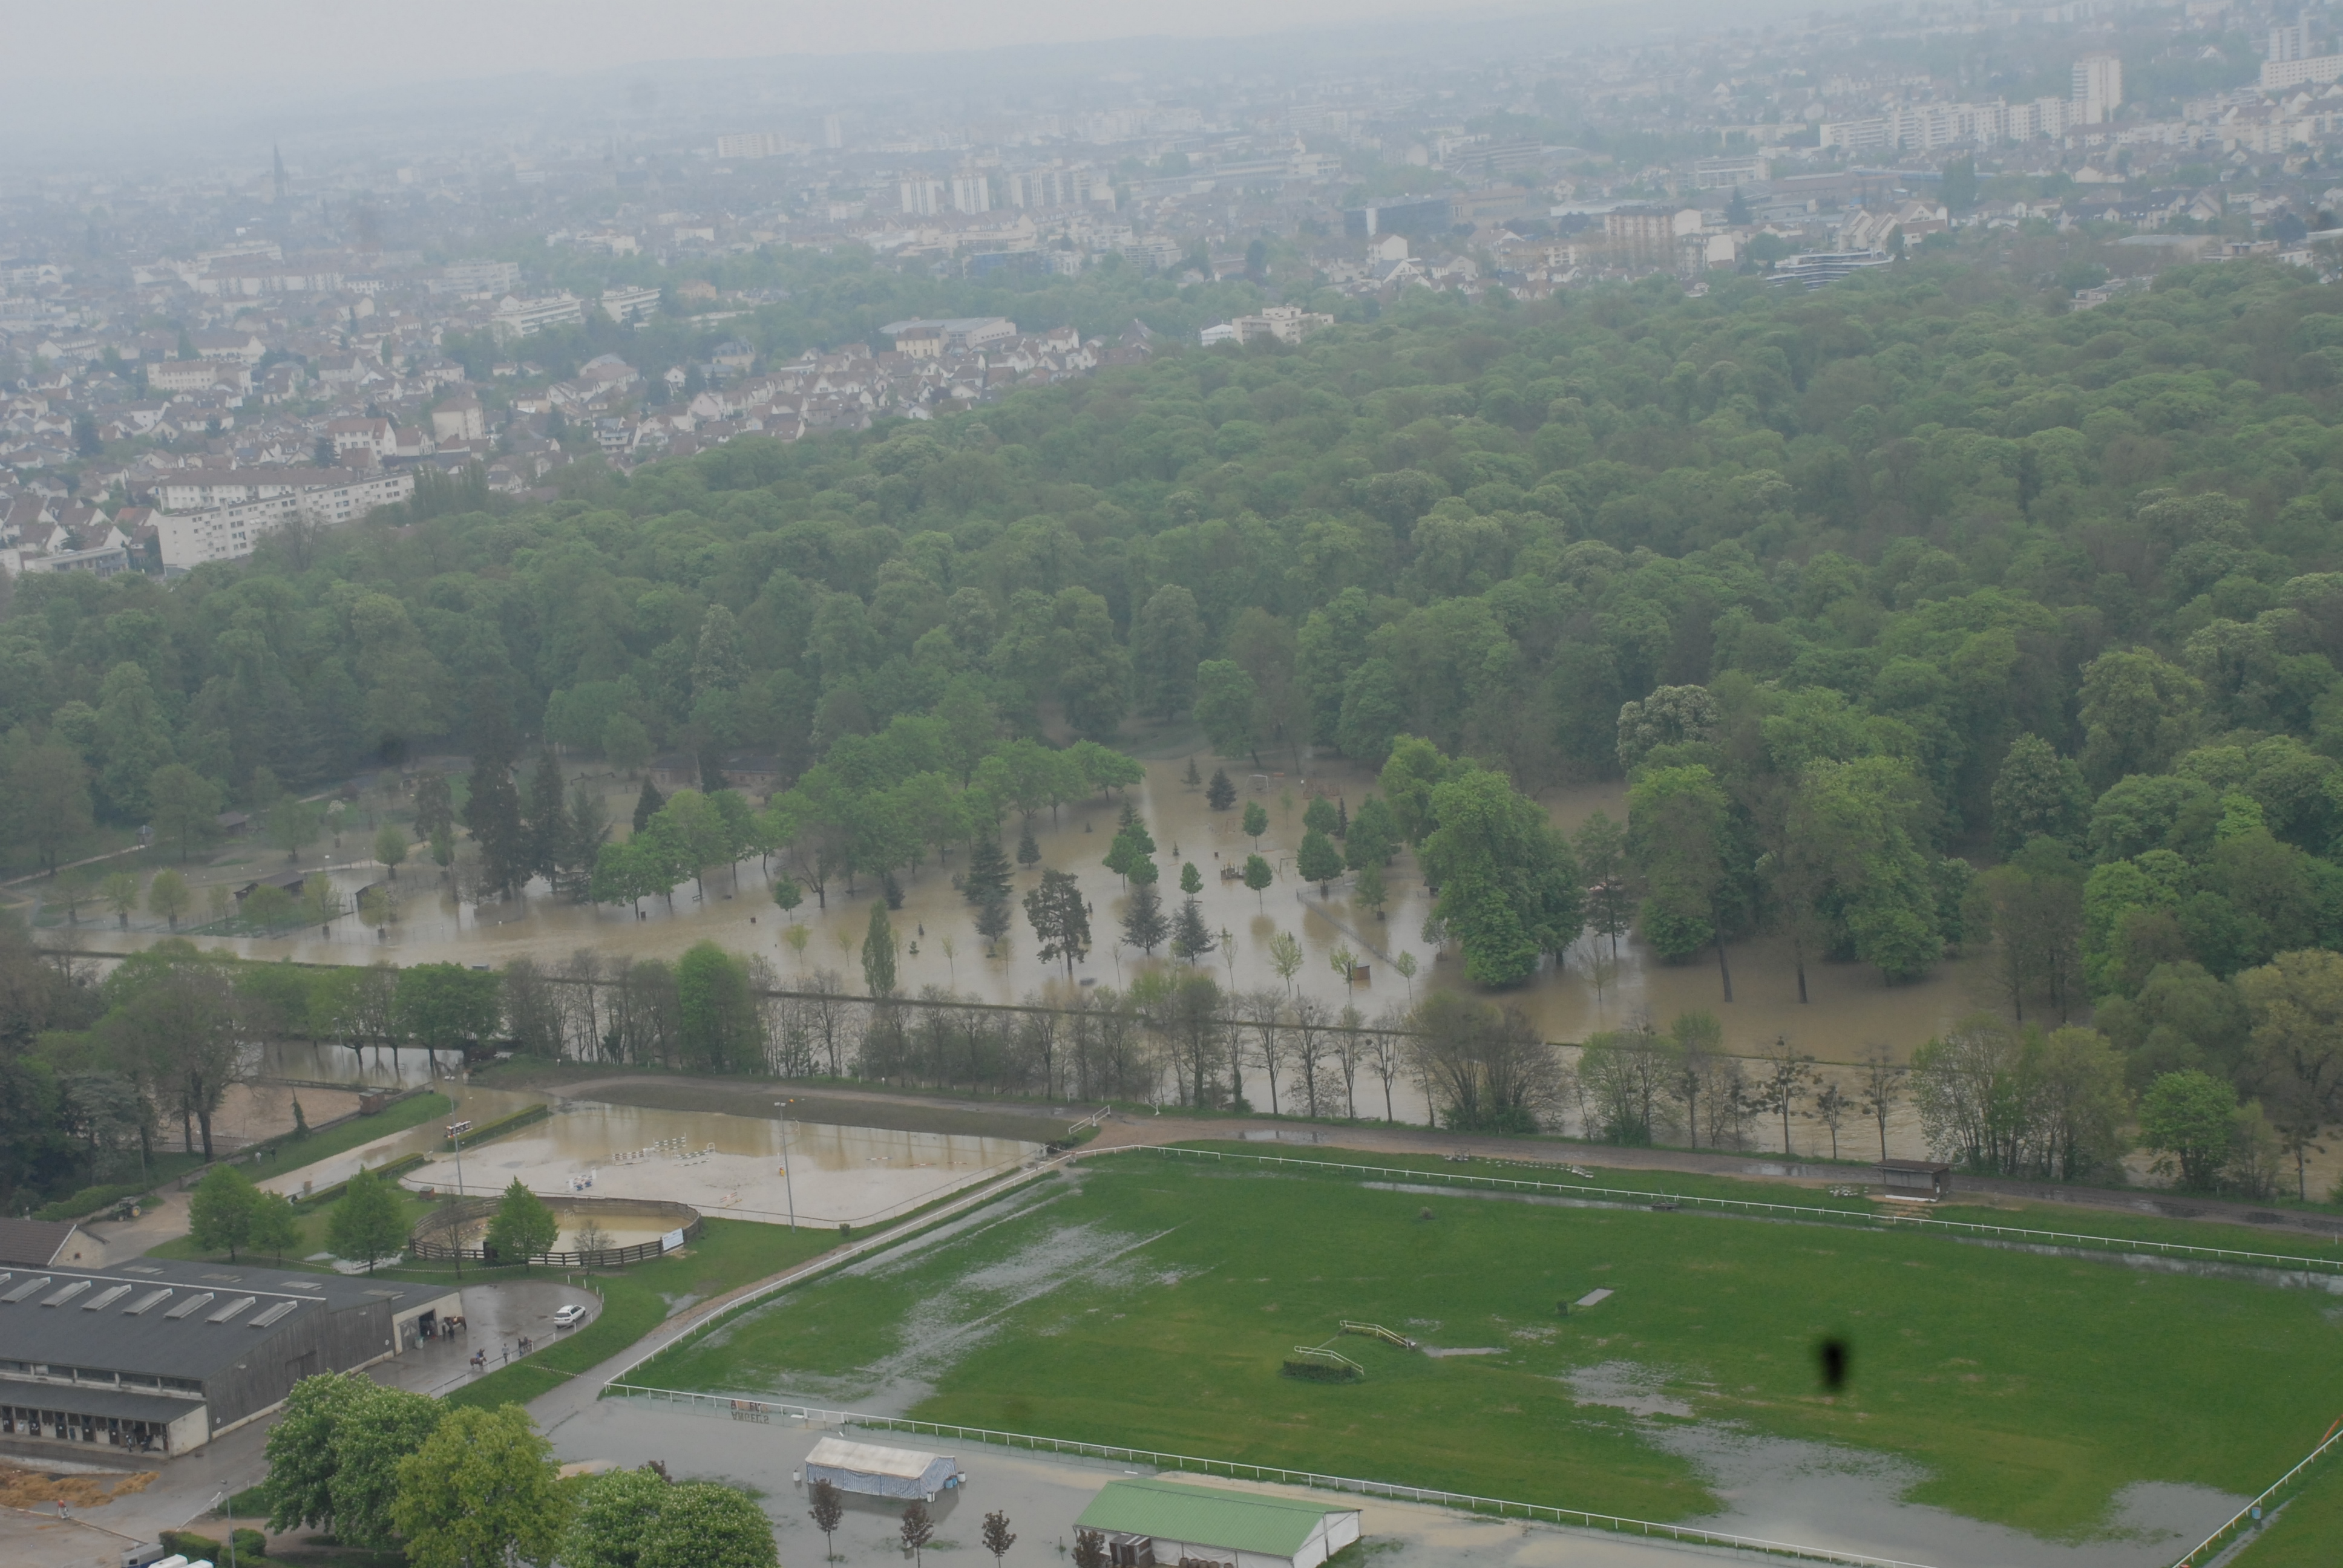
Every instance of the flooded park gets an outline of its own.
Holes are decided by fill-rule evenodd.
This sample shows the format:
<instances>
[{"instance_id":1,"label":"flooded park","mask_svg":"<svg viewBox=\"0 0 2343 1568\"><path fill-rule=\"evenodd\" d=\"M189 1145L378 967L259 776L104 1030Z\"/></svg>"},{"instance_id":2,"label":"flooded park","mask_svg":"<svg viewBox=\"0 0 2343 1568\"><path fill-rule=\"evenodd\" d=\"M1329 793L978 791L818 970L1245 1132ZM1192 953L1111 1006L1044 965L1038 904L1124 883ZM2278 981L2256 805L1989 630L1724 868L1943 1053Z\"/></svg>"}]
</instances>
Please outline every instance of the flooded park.
<instances>
[{"instance_id":1,"label":"flooded park","mask_svg":"<svg viewBox=\"0 0 2343 1568\"><path fill-rule=\"evenodd\" d=\"M277 937L200 937L255 958L327 963L451 961L498 966L520 956L556 965L584 947L610 955L674 957L702 939L768 960L781 980L832 969L860 991L859 948L879 886L838 881L787 915L771 902L771 869L753 858L678 886L671 896L628 906L567 904L534 882L527 897L507 902L461 903L444 874L418 857L391 879L360 848L373 834L352 828L337 849L294 861L259 843L235 842L186 870L197 891L293 869L328 875L347 909L364 888L392 882L402 903L395 923L367 928L353 915ZM1368 770L1340 762L1312 762L1306 777L1229 769L1241 792L1239 808L1212 811L1201 789L1182 783L1188 757L1156 759L1130 795L1156 841L1167 911L1177 911L1179 868L1192 861L1202 876L1201 911L1219 947L1201 961L1226 990L1291 990L1373 1016L1413 1002L1425 987L1465 986L1456 952L1436 950L1421 934L1432 904L1405 850L1390 868L1383 918L1353 901L1345 878L1322 896L1292 866L1309 795L1326 794L1353 809L1375 787ZM1950 959L1916 983L1888 985L1866 965L1808 964L1810 1001L1801 1005L1786 941L1766 937L1731 945L1735 1000L1725 1004L1715 961L1664 964L1631 935L1611 945L1591 936L1503 1000L1524 1010L1548 1040L1571 1042L1645 1015L1663 1023L1690 1008L1716 1013L1729 1050L1753 1051L1782 1036L1821 1060L1854 1061L1875 1043L1903 1054L1989 998L1972 963ZM940 865L932 855L899 878L902 904L892 912L901 995L932 987L977 1000L1012 1003L1065 980L1062 967L1039 960L1021 910L1011 934L989 958L953 878L966 856L958 849ZM1016 871L1014 893L1030 890L1043 868L1074 873L1091 906L1092 951L1073 973L1075 983L1125 987L1150 960L1115 940L1128 890L1104 864L1121 799L1098 797L1040 813L1030 822L1041 860ZM1612 782L1554 791L1544 798L1556 826L1573 831L1597 809L1624 822L1624 786ZM86 951L127 950L164 933L162 922L134 914L126 925L84 911L70 940ZM634 779L581 775L603 795L621 838L639 786ZM1259 894L1223 876L1257 850L1275 868L1276 880ZM1282 932L1297 938L1306 960L1289 983L1274 969L1270 943ZM1266 806L1271 824L1257 841L1241 832L1241 806L1252 799ZM39 916L47 941L61 942L68 930L52 910ZM1345 980L1332 962L1339 949L1353 955L1361 979ZM1013 811L1003 823L1003 845L1013 848L1022 824ZM1406 955L1418 968L1411 981L1393 967ZM792 923L807 929L801 951L788 940ZM417 1059L398 1071L428 1071Z\"/></svg>"},{"instance_id":2,"label":"flooded park","mask_svg":"<svg viewBox=\"0 0 2343 1568\"><path fill-rule=\"evenodd\" d=\"M492 968L525 956L551 970L588 950L603 959L675 958L703 940L763 962L777 988L827 982L852 996L863 990L859 954L879 885L839 880L787 913L772 901L772 866L752 857L631 906L568 904L535 882L526 897L504 902L461 902L456 879L414 858L391 880L380 862L361 858L375 816L398 820L401 780L387 774L359 792L367 828L354 819L337 846L297 861L256 842L230 842L186 870L197 894L291 869L328 876L347 908L364 887L397 886L397 920L376 929L349 916L267 939L196 932L198 940L257 959L326 964L453 962ZM1311 762L1305 774L1230 767L1238 806L1213 811L1182 755L1155 758L1129 795L1155 839L1167 914L1180 907L1179 872L1192 862L1202 882L1197 900L1216 950L1196 960L1225 990L1306 996L1369 1025L1395 1023L1429 988L1471 989L1459 957L1423 940L1431 901L1411 854L1402 851L1388 874L1382 918L1353 898L1347 878L1322 890L1293 867L1308 799L1323 794L1353 810L1375 787L1369 771L1342 762ZM1866 965L1810 963L1803 1004L1786 940L1765 936L1729 946L1735 1000L1725 1002L1715 962L1664 963L1630 933L1616 945L1590 934L1523 987L1494 999L1521 1009L1546 1039L1566 1046L1645 1018L1663 1027L1690 1009L1715 1014L1726 1052L1751 1056L1784 1040L1852 1092L1854 1065L1879 1047L1899 1060L1956 1020L1993 1002L1976 961L1948 958L1918 982L1890 985ZM1092 950L1072 971L1040 959L1020 908L1011 934L989 955L954 878L966 849L899 873L901 905L891 912L900 996L939 994L993 1004L1062 1000L1091 987L1126 988L1148 968L1176 966L1117 941L1129 889L1103 863L1122 800L1101 796L1003 822L1004 848L1030 826L1040 860L1016 869L1012 896L1031 890L1044 868L1073 873L1091 908ZM270 1044L262 1076L290 1083L413 1087L454 1070L448 1058L294 1040ZM597 1182L628 1181L609 1157L684 1133L630 1128L615 1106L607 1126L566 1116L544 1139L568 1141L522 1160L532 1186L594 1169ZM719 1117L742 1125L719 1134L689 1183L712 1204L764 1208L772 1194L752 1201L770 1119ZM854 1146L804 1148L799 1169L906 1171L995 1161L1000 1151ZM166 933L156 920L83 918L70 928L47 910L39 916L45 941L96 953L131 951ZM1544 799L1555 826L1571 832L1597 810L1624 821L1624 787L1614 782L1554 791ZM640 780L573 770L573 780L602 791L618 836L625 835ZM1428 1119L1423 1091L1404 1074L1391 1087L1392 1114L1407 1122ZM1908 1102L1890 1117L1889 1151L1911 1157L1925 1152ZM1256 851L1275 868L1275 881L1257 893L1232 875ZM1800 1117L1791 1144L1796 1154L1828 1153L1830 1135ZM1851 1158L1877 1151L1877 1131L1857 1121L1842 1131ZM1382 1114L1383 1086L1360 1084L1347 1111ZM869 1189L880 1209L917 1191L908 1178ZM1270 820L1257 841L1242 832L1242 807L1258 800ZM1290 935L1301 965L1281 975L1272 944ZM845 1219L843 1199L824 1195L811 1208ZM256 1126L276 1120L258 1105Z\"/></svg>"}]
</instances>

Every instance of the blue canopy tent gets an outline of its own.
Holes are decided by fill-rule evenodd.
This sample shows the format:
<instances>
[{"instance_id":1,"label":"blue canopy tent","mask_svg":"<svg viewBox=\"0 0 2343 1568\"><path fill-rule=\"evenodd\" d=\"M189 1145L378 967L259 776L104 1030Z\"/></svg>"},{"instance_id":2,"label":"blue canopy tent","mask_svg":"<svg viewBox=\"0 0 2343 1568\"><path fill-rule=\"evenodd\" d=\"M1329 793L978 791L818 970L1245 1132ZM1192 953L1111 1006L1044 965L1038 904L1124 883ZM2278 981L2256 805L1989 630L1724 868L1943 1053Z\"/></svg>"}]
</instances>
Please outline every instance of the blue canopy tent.
<instances>
[{"instance_id":1,"label":"blue canopy tent","mask_svg":"<svg viewBox=\"0 0 2343 1568\"><path fill-rule=\"evenodd\" d=\"M943 1491L957 1486L962 1478L954 1457L825 1437L810 1451L804 1467L806 1483L826 1481L846 1492L868 1495L932 1502Z\"/></svg>"}]
</instances>

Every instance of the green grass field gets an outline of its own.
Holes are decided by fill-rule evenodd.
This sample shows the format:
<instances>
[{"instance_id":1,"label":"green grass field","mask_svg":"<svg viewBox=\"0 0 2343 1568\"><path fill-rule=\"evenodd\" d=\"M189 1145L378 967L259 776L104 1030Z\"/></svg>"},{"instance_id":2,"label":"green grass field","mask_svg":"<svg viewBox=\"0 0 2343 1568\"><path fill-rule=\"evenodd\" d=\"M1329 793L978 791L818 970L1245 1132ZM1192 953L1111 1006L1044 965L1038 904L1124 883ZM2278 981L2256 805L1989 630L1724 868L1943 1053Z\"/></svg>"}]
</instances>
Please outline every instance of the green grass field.
<instances>
[{"instance_id":1,"label":"green grass field","mask_svg":"<svg viewBox=\"0 0 2343 1568\"><path fill-rule=\"evenodd\" d=\"M1419 1171L1443 1178L1544 1182L1564 1188L1598 1187L1748 1203L1776 1203L1875 1217L1881 1207L1866 1197L1836 1198L1823 1186L1636 1168L1603 1168L1599 1148L1561 1162L1505 1163L1478 1159L1460 1164L1433 1156L1334 1148L1282 1147L1266 1158L1261 1145L1200 1141L1187 1147L1224 1152L1233 1163L1272 1168L1284 1161ZM2201 1220L2172 1219L2090 1205L2015 1199L1963 1200L1956 1190L1954 1199L1919 1211L1933 1220L2343 1261L2343 1242L2296 1231ZM1849 1170L1852 1184L1866 1184L1869 1168ZM1584 1181L1566 1174L1571 1163L1591 1173Z\"/></svg>"},{"instance_id":2,"label":"green grass field","mask_svg":"<svg viewBox=\"0 0 2343 1568\"><path fill-rule=\"evenodd\" d=\"M1204 1165L1140 1153L1092 1161L1081 1174L1006 1202L959 1235L907 1249L880 1267L820 1281L661 1356L636 1377L648 1386L860 1400L887 1386L921 1392L910 1412L927 1419L1392 1481L1669 1521L1715 1509L1692 1466L1648 1440L1654 1417L1573 1398L1572 1372L1606 1365L1712 1422L1908 1457L1928 1473L1908 1500L2054 1536L2103 1527L2115 1493L2137 1480L2195 1483L2250 1495L2298 1460L2343 1407L2343 1332L2321 1293L1966 1244L1936 1235L1382 1191L1308 1169ZM1437 1359L1353 1336L1338 1344L1369 1372L1356 1385L1302 1382L1277 1372L1292 1346L1324 1342L1343 1318L1382 1322L1436 1347L1499 1352ZM1851 1343L1853 1381L1835 1402L1819 1389L1814 1347L1830 1334ZM1617 1293L1564 1319L1555 1306L1599 1286Z\"/></svg>"},{"instance_id":3,"label":"green grass field","mask_svg":"<svg viewBox=\"0 0 2343 1568\"><path fill-rule=\"evenodd\" d=\"M2312 1473L2303 1488L2252 1543L2231 1562L2231 1568L2331 1568L2343 1553L2337 1543L2343 1543L2343 1462L2331 1454Z\"/></svg>"}]
</instances>

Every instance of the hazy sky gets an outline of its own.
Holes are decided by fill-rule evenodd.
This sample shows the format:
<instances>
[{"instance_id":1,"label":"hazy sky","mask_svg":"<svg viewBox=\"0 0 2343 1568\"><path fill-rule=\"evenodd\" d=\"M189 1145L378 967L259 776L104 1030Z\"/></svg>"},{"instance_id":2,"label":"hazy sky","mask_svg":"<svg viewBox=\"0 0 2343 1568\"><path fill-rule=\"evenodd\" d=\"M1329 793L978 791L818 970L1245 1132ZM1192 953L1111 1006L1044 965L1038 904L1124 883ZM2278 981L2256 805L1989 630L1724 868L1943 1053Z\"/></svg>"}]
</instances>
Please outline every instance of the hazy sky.
<instances>
[{"instance_id":1,"label":"hazy sky","mask_svg":"<svg viewBox=\"0 0 2343 1568\"><path fill-rule=\"evenodd\" d=\"M61 65L70 78L106 85L196 78L212 91L249 101L266 93L272 75L310 90L352 74L372 85L530 73L601 71L638 61L901 51L920 53L1149 35L1228 36L1351 23L1381 16L1437 15L1443 0L692 0L675 5L636 0L399 0L385 5L323 5L305 0L0 0L0 74L19 81L54 83ZM1486 15L1488 0L1465 0L1453 9ZM1540 11L1574 10L1573 0L1546 0Z\"/></svg>"}]
</instances>

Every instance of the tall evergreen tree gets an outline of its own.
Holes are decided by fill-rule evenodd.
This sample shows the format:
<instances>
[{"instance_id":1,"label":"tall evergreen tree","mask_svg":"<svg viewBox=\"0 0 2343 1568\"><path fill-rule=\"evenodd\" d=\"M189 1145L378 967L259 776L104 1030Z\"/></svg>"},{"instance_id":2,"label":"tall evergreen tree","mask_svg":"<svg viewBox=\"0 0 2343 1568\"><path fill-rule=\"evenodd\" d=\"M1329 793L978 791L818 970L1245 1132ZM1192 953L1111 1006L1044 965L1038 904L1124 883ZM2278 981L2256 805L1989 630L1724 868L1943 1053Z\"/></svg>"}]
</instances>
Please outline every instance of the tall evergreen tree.
<instances>
[{"instance_id":1,"label":"tall evergreen tree","mask_svg":"<svg viewBox=\"0 0 2343 1568\"><path fill-rule=\"evenodd\" d=\"M473 750L473 765L464 819L481 852L481 875L486 885L508 896L520 887L530 873L533 857L511 771L514 757L508 729L500 720L493 703L484 709Z\"/></svg>"},{"instance_id":2,"label":"tall evergreen tree","mask_svg":"<svg viewBox=\"0 0 2343 1568\"><path fill-rule=\"evenodd\" d=\"M568 836L568 818L559 765L549 746L540 748L530 776L527 806L527 826L529 870L551 882L557 879Z\"/></svg>"},{"instance_id":3,"label":"tall evergreen tree","mask_svg":"<svg viewBox=\"0 0 2343 1568\"><path fill-rule=\"evenodd\" d=\"M632 830L638 834L643 832L650 821L666 804L665 799L647 774L633 811L632 819Z\"/></svg>"},{"instance_id":4,"label":"tall evergreen tree","mask_svg":"<svg viewBox=\"0 0 2343 1568\"><path fill-rule=\"evenodd\" d=\"M1202 914L1200 899L1189 897L1184 901L1173 927L1172 937L1172 950L1176 956L1192 961L1214 950L1216 942Z\"/></svg>"},{"instance_id":5,"label":"tall evergreen tree","mask_svg":"<svg viewBox=\"0 0 2343 1568\"><path fill-rule=\"evenodd\" d=\"M1153 882L1142 882L1132 887L1121 923L1122 940L1151 957L1154 948L1163 942L1170 932L1170 925L1162 912L1161 898Z\"/></svg>"},{"instance_id":6,"label":"tall evergreen tree","mask_svg":"<svg viewBox=\"0 0 2343 1568\"><path fill-rule=\"evenodd\" d=\"M1206 789L1206 799L1209 809L1216 811L1228 809L1235 804L1236 789L1224 769L1216 768Z\"/></svg>"},{"instance_id":7,"label":"tall evergreen tree","mask_svg":"<svg viewBox=\"0 0 2343 1568\"><path fill-rule=\"evenodd\" d=\"M1011 874L1009 864L997 838L989 833L979 834L972 845L968 866L961 878L963 892L969 902L976 905L1008 897Z\"/></svg>"}]
</instances>

